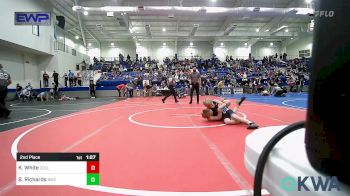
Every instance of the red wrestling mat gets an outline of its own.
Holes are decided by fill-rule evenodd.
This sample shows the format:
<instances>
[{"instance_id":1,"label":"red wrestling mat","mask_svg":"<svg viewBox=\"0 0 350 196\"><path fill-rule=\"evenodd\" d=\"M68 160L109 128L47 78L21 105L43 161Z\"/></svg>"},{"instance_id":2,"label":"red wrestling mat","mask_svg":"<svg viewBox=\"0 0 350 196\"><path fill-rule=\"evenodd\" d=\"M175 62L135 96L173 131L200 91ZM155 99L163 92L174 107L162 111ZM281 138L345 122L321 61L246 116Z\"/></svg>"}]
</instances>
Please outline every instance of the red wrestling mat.
<instances>
[{"instance_id":1,"label":"red wrestling mat","mask_svg":"<svg viewBox=\"0 0 350 196\"><path fill-rule=\"evenodd\" d=\"M189 105L187 99L180 99L180 103L175 104L170 96L165 105L163 104L160 97L151 97L149 98L135 98L68 115L8 131L0 133L0 152L1 162L0 195L75 195L104 195L108 194L145 195L189 194L210 195L228 194L233 195L247 195L240 190L252 189L253 178L247 172L244 165L244 153L245 137L253 131L246 129L246 125L236 125L226 126L219 122L206 122L201 118L200 113L203 106L195 104ZM16 148L21 152L100 152L100 186L92 187L52 186L15 186L16 166L12 153L16 153ZM306 111L290 108L254 103L247 100L239 110L239 115L244 116L258 124L262 127L288 124L305 119Z\"/></svg>"}]
</instances>

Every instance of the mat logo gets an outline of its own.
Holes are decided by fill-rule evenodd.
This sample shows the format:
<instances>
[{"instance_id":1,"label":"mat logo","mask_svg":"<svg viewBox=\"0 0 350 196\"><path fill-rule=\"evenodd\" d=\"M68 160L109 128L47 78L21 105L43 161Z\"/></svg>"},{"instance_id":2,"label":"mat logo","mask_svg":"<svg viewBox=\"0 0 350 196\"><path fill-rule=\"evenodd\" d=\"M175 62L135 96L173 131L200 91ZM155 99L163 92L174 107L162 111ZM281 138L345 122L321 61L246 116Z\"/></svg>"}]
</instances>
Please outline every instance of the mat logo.
<instances>
[{"instance_id":1,"label":"mat logo","mask_svg":"<svg viewBox=\"0 0 350 196\"><path fill-rule=\"evenodd\" d=\"M43 25L47 26L51 25L51 16L50 12L15 12L15 25Z\"/></svg>"},{"instance_id":2,"label":"mat logo","mask_svg":"<svg viewBox=\"0 0 350 196\"><path fill-rule=\"evenodd\" d=\"M335 13L334 11L327 11L321 10L323 11L315 11L314 15L316 16L314 17L324 17L328 18L329 17L333 17Z\"/></svg>"},{"instance_id":3,"label":"mat logo","mask_svg":"<svg viewBox=\"0 0 350 196\"><path fill-rule=\"evenodd\" d=\"M294 177L288 176L281 180L281 185L282 189L289 192L290 191L296 191L294 190L301 191L316 191L314 192L323 191L340 191L340 188L338 180L336 176L323 177L319 176L316 177L312 176L307 176L301 177L303 176L298 176L296 180Z\"/></svg>"}]
</instances>

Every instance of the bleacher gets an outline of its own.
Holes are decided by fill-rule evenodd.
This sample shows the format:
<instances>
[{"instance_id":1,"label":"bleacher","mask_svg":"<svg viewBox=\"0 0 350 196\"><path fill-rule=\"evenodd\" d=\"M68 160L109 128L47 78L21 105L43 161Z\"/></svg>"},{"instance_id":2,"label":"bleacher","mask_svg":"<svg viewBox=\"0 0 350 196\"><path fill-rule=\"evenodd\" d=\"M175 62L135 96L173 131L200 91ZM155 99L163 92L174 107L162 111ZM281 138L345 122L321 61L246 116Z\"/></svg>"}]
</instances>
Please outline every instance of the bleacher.
<instances>
[{"instance_id":1,"label":"bleacher","mask_svg":"<svg viewBox=\"0 0 350 196\"><path fill-rule=\"evenodd\" d=\"M113 75L112 72L108 72L108 66L114 62L97 63L93 66L95 70L99 70L103 73L97 83L97 86L115 86L121 84L126 84L133 80L137 77L141 76L144 81L144 79L152 81L158 85L162 82L158 80L151 76L147 77L144 76L145 64L137 62L132 66L132 65L124 61L122 61L119 66L124 70L118 75ZM224 79L229 73L235 79L238 84L242 83L242 77L238 74L241 72L247 72L247 79L251 81L254 78L264 76L261 72L256 71L248 72L248 67L242 67L235 69L233 73L229 68L225 66L221 66L221 62L216 59L208 59L208 66L211 67L211 74L219 80ZM195 64L199 69L201 75L208 74L209 72L209 68L204 66L206 60L200 59L195 59ZM287 63L282 61L270 63L272 64L267 69L268 72L275 68L284 69L287 65ZM299 59L299 61L306 65L308 71L310 70L311 64L311 59ZM281 86L288 86L288 82L286 76L283 75L278 78L282 81ZM142 71L138 71L136 72L131 69L136 67L137 68L141 68ZM258 60L254 61L255 68L259 67ZM170 60L163 63L167 66L171 64ZM268 82L261 81L263 85L267 85ZM269 81L271 77L267 77L265 80ZM184 63L184 61L179 61L180 64ZM308 82L306 79L306 86Z\"/></svg>"}]
</instances>

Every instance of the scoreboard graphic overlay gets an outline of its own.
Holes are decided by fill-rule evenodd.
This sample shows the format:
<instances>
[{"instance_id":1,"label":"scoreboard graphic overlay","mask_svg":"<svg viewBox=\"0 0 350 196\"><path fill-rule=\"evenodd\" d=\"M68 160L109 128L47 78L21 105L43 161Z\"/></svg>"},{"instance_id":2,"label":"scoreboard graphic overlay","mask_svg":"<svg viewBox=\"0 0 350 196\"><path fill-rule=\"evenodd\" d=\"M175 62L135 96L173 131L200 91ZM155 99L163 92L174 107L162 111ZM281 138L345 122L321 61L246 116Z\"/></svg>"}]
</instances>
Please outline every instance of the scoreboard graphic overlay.
<instances>
[{"instance_id":1,"label":"scoreboard graphic overlay","mask_svg":"<svg viewBox=\"0 0 350 196\"><path fill-rule=\"evenodd\" d=\"M17 153L16 172L16 185L100 185L99 170L99 153L31 153L25 152L27 153Z\"/></svg>"}]
</instances>

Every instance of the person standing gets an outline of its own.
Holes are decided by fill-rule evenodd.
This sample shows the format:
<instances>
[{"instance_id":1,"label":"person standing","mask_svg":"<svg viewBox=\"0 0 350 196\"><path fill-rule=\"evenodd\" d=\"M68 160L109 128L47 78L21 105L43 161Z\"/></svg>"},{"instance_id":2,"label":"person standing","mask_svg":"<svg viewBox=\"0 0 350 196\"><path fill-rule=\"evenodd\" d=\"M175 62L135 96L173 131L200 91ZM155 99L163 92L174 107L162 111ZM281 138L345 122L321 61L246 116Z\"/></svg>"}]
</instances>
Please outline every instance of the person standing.
<instances>
[{"instance_id":1,"label":"person standing","mask_svg":"<svg viewBox=\"0 0 350 196\"><path fill-rule=\"evenodd\" d=\"M68 87L68 77L67 73L64 73L64 77L63 75L65 83L65 87Z\"/></svg>"},{"instance_id":2,"label":"person standing","mask_svg":"<svg viewBox=\"0 0 350 196\"><path fill-rule=\"evenodd\" d=\"M43 79L44 87L48 87L49 83L48 84L49 76L46 72L46 70L43 74Z\"/></svg>"},{"instance_id":3,"label":"person standing","mask_svg":"<svg viewBox=\"0 0 350 196\"><path fill-rule=\"evenodd\" d=\"M76 76L77 80L77 84L80 86L82 86L82 78L80 74L81 73L77 73L77 78Z\"/></svg>"},{"instance_id":4,"label":"person standing","mask_svg":"<svg viewBox=\"0 0 350 196\"><path fill-rule=\"evenodd\" d=\"M5 103L5 99L7 95L8 91L8 87L12 82L9 72L8 74L3 68L2 64L0 64L0 115L5 117L6 118L10 115L11 111L7 109Z\"/></svg>"},{"instance_id":5,"label":"person standing","mask_svg":"<svg viewBox=\"0 0 350 196\"><path fill-rule=\"evenodd\" d=\"M90 80L89 90L90 92L91 98L95 98L96 96L95 92L96 90L96 85L95 85L93 80Z\"/></svg>"},{"instance_id":6,"label":"person standing","mask_svg":"<svg viewBox=\"0 0 350 196\"><path fill-rule=\"evenodd\" d=\"M70 69L68 74L69 82L69 86L72 87L74 82L74 74Z\"/></svg>"},{"instance_id":7,"label":"person standing","mask_svg":"<svg viewBox=\"0 0 350 196\"><path fill-rule=\"evenodd\" d=\"M130 99L131 98L133 97L134 88L135 86L133 82L131 80L127 85L127 89L128 91Z\"/></svg>"},{"instance_id":8,"label":"person standing","mask_svg":"<svg viewBox=\"0 0 350 196\"><path fill-rule=\"evenodd\" d=\"M55 70L53 74L54 82L58 87L58 79L59 75Z\"/></svg>"},{"instance_id":9,"label":"person standing","mask_svg":"<svg viewBox=\"0 0 350 196\"><path fill-rule=\"evenodd\" d=\"M176 85L174 76L170 76L167 81L168 83L168 87L170 91L162 100L163 103L165 103L165 101L169 96L173 95L174 97L175 103L177 103L178 102L177 97L177 95L175 89L175 85ZM175 75L175 73L172 74Z\"/></svg>"},{"instance_id":10,"label":"person standing","mask_svg":"<svg viewBox=\"0 0 350 196\"><path fill-rule=\"evenodd\" d=\"M192 104L193 96L194 89L196 92L197 100L197 104L199 104L199 89L201 82L201 76L199 72L198 72L196 68L193 68L193 70L189 77L190 81L190 89L191 87L190 96L190 100L189 104Z\"/></svg>"}]
</instances>

